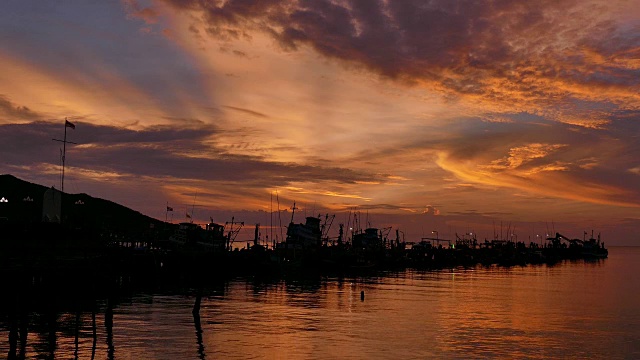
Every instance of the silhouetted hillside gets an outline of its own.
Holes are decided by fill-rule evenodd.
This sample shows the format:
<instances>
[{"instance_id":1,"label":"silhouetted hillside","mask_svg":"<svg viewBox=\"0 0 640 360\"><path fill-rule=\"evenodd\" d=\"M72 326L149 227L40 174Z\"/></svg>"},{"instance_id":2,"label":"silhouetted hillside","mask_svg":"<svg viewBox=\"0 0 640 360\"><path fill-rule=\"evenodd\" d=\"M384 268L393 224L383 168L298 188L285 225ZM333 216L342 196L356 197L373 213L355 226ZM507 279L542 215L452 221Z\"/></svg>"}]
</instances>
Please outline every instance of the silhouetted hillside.
<instances>
[{"instance_id":1,"label":"silhouetted hillside","mask_svg":"<svg viewBox=\"0 0 640 360\"><path fill-rule=\"evenodd\" d=\"M107 200L92 197L86 194L70 194L64 193L62 197L62 218L64 227L88 229L95 231L117 233L129 236L137 236L161 229L165 229L164 222L151 218L129 208ZM21 224L25 225L41 223L42 219L43 200L47 187L22 180L10 175L0 175L0 201L0 215L0 221L6 224Z\"/></svg>"}]
</instances>

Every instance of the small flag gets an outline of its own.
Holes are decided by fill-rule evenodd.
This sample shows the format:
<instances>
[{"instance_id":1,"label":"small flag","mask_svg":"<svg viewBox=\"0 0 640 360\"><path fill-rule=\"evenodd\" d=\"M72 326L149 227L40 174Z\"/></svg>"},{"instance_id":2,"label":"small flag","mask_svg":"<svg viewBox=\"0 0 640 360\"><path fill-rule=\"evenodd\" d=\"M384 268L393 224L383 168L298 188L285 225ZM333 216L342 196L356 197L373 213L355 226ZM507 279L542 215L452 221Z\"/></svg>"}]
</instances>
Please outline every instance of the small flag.
<instances>
[{"instance_id":1,"label":"small flag","mask_svg":"<svg viewBox=\"0 0 640 360\"><path fill-rule=\"evenodd\" d=\"M69 128L75 129L75 125L67 120L65 118L65 127L71 127Z\"/></svg>"},{"instance_id":2,"label":"small flag","mask_svg":"<svg viewBox=\"0 0 640 360\"><path fill-rule=\"evenodd\" d=\"M189 218L191 218L191 214L190 216L187 212L186 215L186 217Z\"/></svg>"},{"instance_id":3,"label":"small flag","mask_svg":"<svg viewBox=\"0 0 640 360\"><path fill-rule=\"evenodd\" d=\"M173 208L168 206L166 207L166 211L170 212L168 211L173 211Z\"/></svg>"}]
</instances>

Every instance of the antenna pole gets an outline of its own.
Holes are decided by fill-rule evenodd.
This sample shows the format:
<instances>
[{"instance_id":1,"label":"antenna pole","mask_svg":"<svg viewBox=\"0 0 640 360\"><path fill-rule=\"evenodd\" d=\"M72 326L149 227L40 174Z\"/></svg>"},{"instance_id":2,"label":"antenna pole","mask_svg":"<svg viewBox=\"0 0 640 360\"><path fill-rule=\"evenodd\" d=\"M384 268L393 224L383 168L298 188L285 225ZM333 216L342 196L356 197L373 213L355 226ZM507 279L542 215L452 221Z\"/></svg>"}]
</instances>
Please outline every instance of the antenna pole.
<instances>
[{"instance_id":1,"label":"antenna pole","mask_svg":"<svg viewBox=\"0 0 640 360\"><path fill-rule=\"evenodd\" d=\"M61 204L62 202L62 194L64 194L64 181L65 169L66 149L66 143L76 144L75 142L71 142L66 140L67 136L67 127L72 127L70 128L75 129L75 125L69 122L65 116L64 136L63 140L55 139L51 139L63 143L62 156L62 163L61 186ZM60 216L60 220L62 223L62 210Z\"/></svg>"},{"instance_id":2,"label":"antenna pole","mask_svg":"<svg viewBox=\"0 0 640 360\"><path fill-rule=\"evenodd\" d=\"M64 136L63 140L55 139L51 139L55 141L61 142L63 143L62 156L62 166L61 187L61 191L64 192L64 178L65 170L66 150L66 144L68 143L73 144L77 144L77 143L69 141L66 140L67 136L67 127L72 127L70 128L75 129L75 125L69 122L67 118L65 116L65 125Z\"/></svg>"},{"instance_id":3,"label":"antenna pole","mask_svg":"<svg viewBox=\"0 0 640 360\"><path fill-rule=\"evenodd\" d=\"M64 130L65 128L64 135L63 145L62 170L62 179L61 190L64 194L64 180L65 168L66 150L66 146L67 128L66 124L67 118L65 118L65 125Z\"/></svg>"},{"instance_id":4,"label":"antenna pole","mask_svg":"<svg viewBox=\"0 0 640 360\"><path fill-rule=\"evenodd\" d=\"M294 217L295 211L297 208L295 204L295 200L292 208L292 212L291 223L295 222L294 221Z\"/></svg>"},{"instance_id":5,"label":"antenna pole","mask_svg":"<svg viewBox=\"0 0 640 360\"><path fill-rule=\"evenodd\" d=\"M59 165L61 166L60 171L60 183L62 187L62 181L63 183L62 176L62 159L63 155L62 148L59 148Z\"/></svg>"},{"instance_id":6,"label":"antenna pole","mask_svg":"<svg viewBox=\"0 0 640 360\"><path fill-rule=\"evenodd\" d=\"M193 219L194 213L195 203L197 196L197 191L194 196L194 200L192 206L191 221L189 222L193 223Z\"/></svg>"},{"instance_id":7,"label":"antenna pole","mask_svg":"<svg viewBox=\"0 0 640 360\"><path fill-rule=\"evenodd\" d=\"M277 207L278 215L278 223L280 230L281 241L284 240L283 230L282 228L281 215L279 205L279 200L278 191L276 190Z\"/></svg>"}]
</instances>

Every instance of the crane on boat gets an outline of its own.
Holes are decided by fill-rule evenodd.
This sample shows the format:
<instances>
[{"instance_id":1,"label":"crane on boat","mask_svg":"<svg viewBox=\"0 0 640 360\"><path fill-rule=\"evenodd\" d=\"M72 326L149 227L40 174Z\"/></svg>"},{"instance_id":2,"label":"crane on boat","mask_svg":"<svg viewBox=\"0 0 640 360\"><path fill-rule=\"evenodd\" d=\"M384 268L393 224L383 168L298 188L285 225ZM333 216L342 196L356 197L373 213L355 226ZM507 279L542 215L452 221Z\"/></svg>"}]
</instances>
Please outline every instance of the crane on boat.
<instances>
[{"instance_id":1,"label":"crane on boat","mask_svg":"<svg viewBox=\"0 0 640 360\"><path fill-rule=\"evenodd\" d=\"M225 228L229 227L228 228L227 237L227 249L230 250L232 249L232 246L238 234L244 225L244 222L237 222L233 216L231 222L225 222ZM235 224L238 227L234 227Z\"/></svg>"}]
</instances>

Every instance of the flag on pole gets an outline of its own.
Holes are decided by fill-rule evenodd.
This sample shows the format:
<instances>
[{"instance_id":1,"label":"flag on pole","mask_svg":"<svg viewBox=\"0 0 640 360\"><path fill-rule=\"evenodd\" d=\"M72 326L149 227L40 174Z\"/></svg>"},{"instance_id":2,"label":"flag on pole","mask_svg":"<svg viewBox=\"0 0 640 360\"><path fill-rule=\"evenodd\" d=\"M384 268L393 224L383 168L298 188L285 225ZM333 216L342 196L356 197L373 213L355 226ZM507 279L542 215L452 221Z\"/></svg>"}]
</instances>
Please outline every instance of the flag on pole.
<instances>
[{"instance_id":1,"label":"flag on pole","mask_svg":"<svg viewBox=\"0 0 640 360\"><path fill-rule=\"evenodd\" d=\"M166 207L166 211L170 212L168 211L173 211L173 208L169 206Z\"/></svg>"},{"instance_id":2,"label":"flag on pole","mask_svg":"<svg viewBox=\"0 0 640 360\"><path fill-rule=\"evenodd\" d=\"M71 127L69 128L75 129L75 125L67 120L65 118L65 127Z\"/></svg>"},{"instance_id":3,"label":"flag on pole","mask_svg":"<svg viewBox=\"0 0 640 360\"><path fill-rule=\"evenodd\" d=\"M191 218L191 214L190 216L187 212L186 215L186 217L189 218Z\"/></svg>"}]
</instances>

